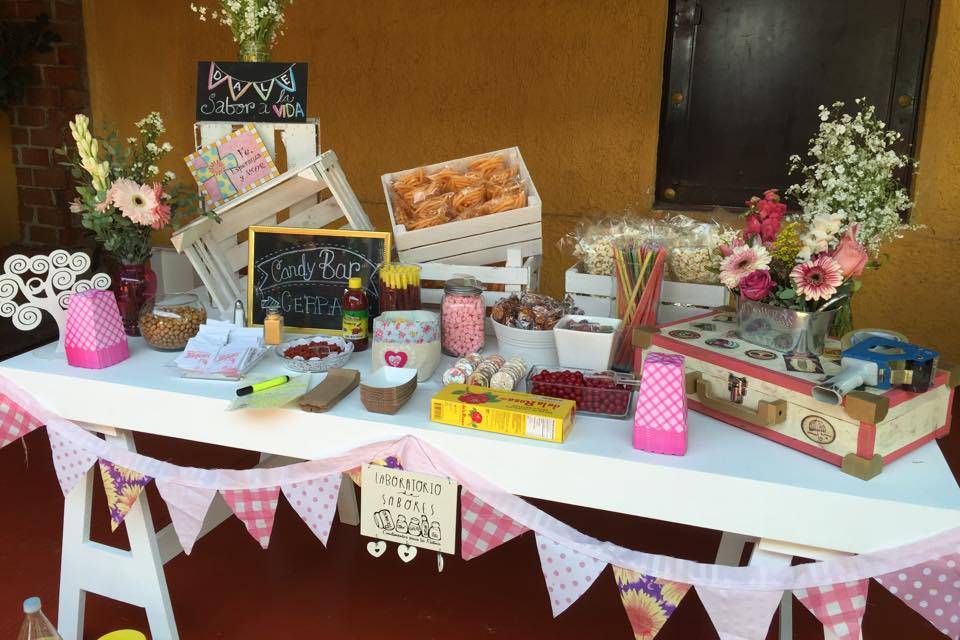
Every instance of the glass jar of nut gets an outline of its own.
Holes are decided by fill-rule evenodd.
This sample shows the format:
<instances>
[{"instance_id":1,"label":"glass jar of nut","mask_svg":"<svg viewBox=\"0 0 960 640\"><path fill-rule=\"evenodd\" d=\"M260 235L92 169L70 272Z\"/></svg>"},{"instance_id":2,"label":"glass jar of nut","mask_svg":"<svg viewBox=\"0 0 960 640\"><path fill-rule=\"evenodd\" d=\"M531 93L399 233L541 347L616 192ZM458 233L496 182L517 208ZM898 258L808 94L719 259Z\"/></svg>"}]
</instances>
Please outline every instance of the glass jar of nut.
<instances>
[{"instance_id":1,"label":"glass jar of nut","mask_svg":"<svg viewBox=\"0 0 960 640\"><path fill-rule=\"evenodd\" d=\"M172 351L181 350L185 347L189 339L198 333L200 325L205 323L207 318L206 310L194 294L180 293L157 297L149 301L141 308L139 318L140 332L148 344L155 349Z\"/></svg>"}]
</instances>

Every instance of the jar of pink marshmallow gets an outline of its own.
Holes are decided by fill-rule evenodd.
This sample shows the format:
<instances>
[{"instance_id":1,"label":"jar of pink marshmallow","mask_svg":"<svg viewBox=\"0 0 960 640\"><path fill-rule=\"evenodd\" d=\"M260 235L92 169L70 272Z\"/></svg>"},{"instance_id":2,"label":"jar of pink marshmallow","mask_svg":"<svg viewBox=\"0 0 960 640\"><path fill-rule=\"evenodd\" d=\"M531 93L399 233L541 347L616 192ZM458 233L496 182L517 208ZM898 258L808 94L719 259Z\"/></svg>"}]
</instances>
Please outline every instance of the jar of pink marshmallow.
<instances>
[{"instance_id":1,"label":"jar of pink marshmallow","mask_svg":"<svg viewBox=\"0 0 960 640\"><path fill-rule=\"evenodd\" d=\"M474 278L465 276L448 279L445 283L441 307L441 345L443 353L452 356L458 357L479 351L484 345L485 337L484 333L485 309L482 285Z\"/></svg>"}]
</instances>

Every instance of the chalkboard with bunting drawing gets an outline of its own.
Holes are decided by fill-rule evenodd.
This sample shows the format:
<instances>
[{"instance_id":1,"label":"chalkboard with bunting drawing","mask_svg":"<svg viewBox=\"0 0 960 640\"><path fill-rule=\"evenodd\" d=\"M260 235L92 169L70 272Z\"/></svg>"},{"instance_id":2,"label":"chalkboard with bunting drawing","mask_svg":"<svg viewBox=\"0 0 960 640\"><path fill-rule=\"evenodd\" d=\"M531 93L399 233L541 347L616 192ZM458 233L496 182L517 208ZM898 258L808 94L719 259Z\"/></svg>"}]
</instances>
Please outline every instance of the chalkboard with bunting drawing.
<instances>
[{"instance_id":1,"label":"chalkboard with bunting drawing","mask_svg":"<svg viewBox=\"0 0 960 640\"><path fill-rule=\"evenodd\" d=\"M197 121L224 121L289 123L306 121L307 95L307 63L273 62L236 62L198 61L196 116Z\"/></svg>"},{"instance_id":2,"label":"chalkboard with bunting drawing","mask_svg":"<svg viewBox=\"0 0 960 640\"><path fill-rule=\"evenodd\" d=\"M349 277L360 276L368 299L371 319L379 313L379 268L391 256L391 234L386 232L253 226L249 228L247 284L247 325L262 326L267 306L280 306L286 328L299 332L337 334L342 329L342 298Z\"/></svg>"}]
</instances>

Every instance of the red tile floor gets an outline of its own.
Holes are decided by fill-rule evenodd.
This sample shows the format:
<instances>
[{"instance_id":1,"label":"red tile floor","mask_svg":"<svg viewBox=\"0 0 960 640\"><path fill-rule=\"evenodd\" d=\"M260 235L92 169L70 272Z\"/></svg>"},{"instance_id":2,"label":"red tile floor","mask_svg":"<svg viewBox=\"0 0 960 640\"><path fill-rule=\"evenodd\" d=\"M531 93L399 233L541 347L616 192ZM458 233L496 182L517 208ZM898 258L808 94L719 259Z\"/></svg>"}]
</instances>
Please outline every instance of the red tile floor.
<instances>
[{"instance_id":1,"label":"red tile floor","mask_svg":"<svg viewBox=\"0 0 960 640\"><path fill-rule=\"evenodd\" d=\"M282 499L270 548L263 552L234 517L197 543L191 556L180 556L167 565L167 579L182 639L301 637L407 640L499 638L537 640L571 640L589 637L627 640L633 637L609 568L578 602L556 620L552 618L532 535L527 534L468 563L448 556L444 572L437 574L435 557L423 554L405 566L392 550L377 560L368 555L357 529L335 523L326 550ZM41 595L47 616L56 619L62 498L50 460L49 446L43 429L25 438L26 450L16 443L0 451L0 639L14 638L21 620L20 603L26 596ZM542 508L589 534L643 550L711 562L720 538L716 532L552 503L537 502ZM881 586L871 583L864 625L865 638L932 640L944 637ZM138 435L140 452L183 465L242 468L256 463L255 454ZM91 595L87 601L86 638L94 639L111 630L127 627L147 631L145 615L140 609ZM697 640L717 638L693 590L662 631L657 640ZM94 503L95 539L118 546L126 544L124 529L110 534L102 487L97 483L99 494ZM811 614L795 601L794 638L823 638L822 633ZM150 487L150 503L158 527L169 521L163 502ZM960 436L952 436L940 444L952 460L960 461Z\"/></svg>"}]
</instances>

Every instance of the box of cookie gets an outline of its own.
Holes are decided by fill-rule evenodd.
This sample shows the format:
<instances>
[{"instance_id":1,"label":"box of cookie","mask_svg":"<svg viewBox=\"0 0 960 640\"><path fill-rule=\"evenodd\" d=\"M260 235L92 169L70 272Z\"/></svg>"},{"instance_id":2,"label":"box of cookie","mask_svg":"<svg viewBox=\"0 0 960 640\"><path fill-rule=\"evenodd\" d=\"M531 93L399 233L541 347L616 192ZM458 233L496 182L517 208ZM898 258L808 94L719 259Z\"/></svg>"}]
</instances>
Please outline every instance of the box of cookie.
<instances>
[{"instance_id":1,"label":"box of cookie","mask_svg":"<svg viewBox=\"0 0 960 640\"><path fill-rule=\"evenodd\" d=\"M383 175L381 178L399 257L402 261L416 263L443 261L466 265L484 265L503 262L507 247L520 247L523 257L542 254L542 236L541 223L542 203L518 147L497 151Z\"/></svg>"}]
</instances>

